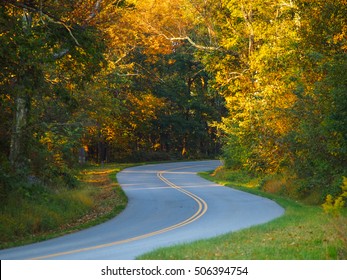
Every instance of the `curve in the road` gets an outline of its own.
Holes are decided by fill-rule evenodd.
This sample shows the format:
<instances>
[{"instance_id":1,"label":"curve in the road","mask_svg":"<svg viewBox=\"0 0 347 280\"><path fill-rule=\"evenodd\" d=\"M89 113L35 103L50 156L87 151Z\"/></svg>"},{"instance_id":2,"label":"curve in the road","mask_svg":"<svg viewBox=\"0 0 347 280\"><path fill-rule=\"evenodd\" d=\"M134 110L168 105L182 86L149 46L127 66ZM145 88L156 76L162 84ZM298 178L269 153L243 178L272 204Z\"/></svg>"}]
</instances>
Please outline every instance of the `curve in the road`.
<instances>
[{"instance_id":1,"label":"curve in the road","mask_svg":"<svg viewBox=\"0 0 347 280\"><path fill-rule=\"evenodd\" d=\"M271 200L218 185L205 180L196 175L197 172L211 170L220 165L220 161L201 161L199 162L181 162L139 166L126 169L117 174L118 181L128 197L129 201L125 210L117 217L97 226L50 240L15 248L0 250L0 259L95 259L100 260L104 259L115 260L133 259L142 254L158 248L212 237L258 224L265 223L282 215L285 210Z\"/></svg>"},{"instance_id":2,"label":"curve in the road","mask_svg":"<svg viewBox=\"0 0 347 280\"><path fill-rule=\"evenodd\" d=\"M178 186L172 182L165 178L163 174L170 171L180 170L190 168L192 166L173 168L157 172L157 177L166 184L171 187L183 193L194 200L198 205L198 210L190 217L181 222L165 228L145 234L131 238L113 242L111 242L95 246L84 248L63 252L32 258L32 260L39 260L77 253L99 249L122 244L146 238L173 230L191 223L195 221L201 217L205 214L208 208L207 203L203 199L196 195ZM196 167L202 166L206 166L204 165L200 165Z\"/></svg>"}]
</instances>

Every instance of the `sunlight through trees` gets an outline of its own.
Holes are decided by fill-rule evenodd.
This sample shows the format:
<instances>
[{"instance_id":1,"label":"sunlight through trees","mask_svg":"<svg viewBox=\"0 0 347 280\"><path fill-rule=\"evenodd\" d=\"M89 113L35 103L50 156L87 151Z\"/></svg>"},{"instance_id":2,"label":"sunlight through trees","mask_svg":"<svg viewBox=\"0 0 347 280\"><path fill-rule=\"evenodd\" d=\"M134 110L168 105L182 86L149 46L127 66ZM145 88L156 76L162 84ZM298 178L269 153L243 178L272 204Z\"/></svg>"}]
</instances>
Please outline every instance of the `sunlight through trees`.
<instances>
[{"instance_id":1,"label":"sunlight through trees","mask_svg":"<svg viewBox=\"0 0 347 280\"><path fill-rule=\"evenodd\" d=\"M347 85L347 3L343 0L268 0L264 1L234 0L207 1L203 0L149 0L29 1L1 0L0 5L0 110L0 158L1 164L0 182L2 191L6 193L9 177L34 178L48 184L56 177L62 178L67 184L71 184L70 170L78 164L79 154L83 150L88 161L100 162L207 158L222 155L228 168L241 168L264 174L285 174L298 182L297 187L300 192L338 193L342 176L346 174L347 144Z\"/></svg>"}]
</instances>

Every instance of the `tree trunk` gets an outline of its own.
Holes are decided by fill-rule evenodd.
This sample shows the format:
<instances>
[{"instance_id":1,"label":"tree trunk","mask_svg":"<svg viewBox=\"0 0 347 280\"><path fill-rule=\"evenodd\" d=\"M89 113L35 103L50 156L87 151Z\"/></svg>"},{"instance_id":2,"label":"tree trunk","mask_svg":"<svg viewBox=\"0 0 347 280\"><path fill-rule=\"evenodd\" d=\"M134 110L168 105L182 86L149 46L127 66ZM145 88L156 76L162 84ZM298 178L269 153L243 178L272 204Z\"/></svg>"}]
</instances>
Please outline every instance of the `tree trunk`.
<instances>
[{"instance_id":1,"label":"tree trunk","mask_svg":"<svg viewBox=\"0 0 347 280\"><path fill-rule=\"evenodd\" d=\"M24 168L28 162L27 158L28 144L28 129L27 131L29 117L30 101L29 97L22 94L18 94L15 100L15 105L14 120L12 130L10 149L10 161L12 166L17 170Z\"/></svg>"},{"instance_id":2,"label":"tree trunk","mask_svg":"<svg viewBox=\"0 0 347 280\"><path fill-rule=\"evenodd\" d=\"M34 74L30 68L26 70L25 63L22 63L24 69L18 69L20 74L17 77L17 84L14 89L15 94L14 107L14 117L13 121L11 138L10 147L10 152L9 159L12 166L16 171L23 171L28 163L28 144L29 135L28 126L30 106L30 96L27 91L28 86L25 81L28 81ZM30 32L32 21L31 13L25 8L23 8L22 25L23 30L25 34L30 34Z\"/></svg>"}]
</instances>

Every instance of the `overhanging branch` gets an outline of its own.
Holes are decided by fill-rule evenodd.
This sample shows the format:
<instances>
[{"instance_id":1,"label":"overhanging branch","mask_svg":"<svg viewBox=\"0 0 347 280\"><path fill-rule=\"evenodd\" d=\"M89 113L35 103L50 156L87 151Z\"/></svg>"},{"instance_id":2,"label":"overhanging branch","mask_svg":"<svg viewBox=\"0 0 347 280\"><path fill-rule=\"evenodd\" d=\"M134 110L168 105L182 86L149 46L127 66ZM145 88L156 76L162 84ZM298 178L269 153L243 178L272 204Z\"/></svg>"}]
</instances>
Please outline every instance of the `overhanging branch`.
<instances>
[{"instance_id":1,"label":"overhanging branch","mask_svg":"<svg viewBox=\"0 0 347 280\"><path fill-rule=\"evenodd\" d=\"M194 47L198 49L204 50L211 51L219 50L220 48L221 47L206 46L200 45L196 43L189 37L188 36L184 37L176 37L170 38L166 36L165 37L171 41L187 41Z\"/></svg>"},{"instance_id":2,"label":"overhanging branch","mask_svg":"<svg viewBox=\"0 0 347 280\"><path fill-rule=\"evenodd\" d=\"M45 17L47 20L56 24L62 25L68 32L74 41L76 45L80 46L79 42L73 34L72 32L72 28L65 22L55 17L47 12L42 10L41 4L39 8L31 6L27 4L15 1L7 0L1 0L3 3L11 5L17 8L24 9L31 12L40 14L41 17Z\"/></svg>"}]
</instances>

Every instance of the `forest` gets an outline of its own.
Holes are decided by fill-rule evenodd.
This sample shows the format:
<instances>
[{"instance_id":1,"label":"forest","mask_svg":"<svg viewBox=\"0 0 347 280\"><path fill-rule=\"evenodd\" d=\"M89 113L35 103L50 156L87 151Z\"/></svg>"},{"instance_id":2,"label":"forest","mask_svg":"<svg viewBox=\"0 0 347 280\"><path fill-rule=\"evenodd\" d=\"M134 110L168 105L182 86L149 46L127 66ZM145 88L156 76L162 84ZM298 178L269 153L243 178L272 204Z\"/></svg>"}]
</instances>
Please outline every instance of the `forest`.
<instances>
[{"instance_id":1,"label":"forest","mask_svg":"<svg viewBox=\"0 0 347 280\"><path fill-rule=\"evenodd\" d=\"M328 194L339 195L343 178L347 172L347 0L339 0L86 0L82 1L60 0L0 0L0 197L3 202L15 188L22 184L64 185L70 188L75 184L74 168L84 163L131 162L210 158L221 157L228 169L242 169L253 174L285 177L287 192L308 196L315 192L321 200Z\"/></svg>"}]
</instances>

